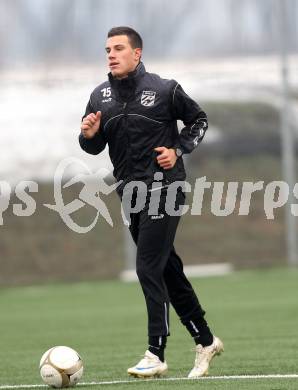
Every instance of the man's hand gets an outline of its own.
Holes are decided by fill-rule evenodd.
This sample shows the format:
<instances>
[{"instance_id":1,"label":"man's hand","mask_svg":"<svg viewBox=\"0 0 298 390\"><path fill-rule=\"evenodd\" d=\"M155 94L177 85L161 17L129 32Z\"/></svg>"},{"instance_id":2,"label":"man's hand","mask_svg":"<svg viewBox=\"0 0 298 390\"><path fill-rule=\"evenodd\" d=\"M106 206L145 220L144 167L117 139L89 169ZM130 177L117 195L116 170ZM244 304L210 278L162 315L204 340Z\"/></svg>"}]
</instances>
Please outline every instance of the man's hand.
<instances>
[{"instance_id":1,"label":"man's hand","mask_svg":"<svg viewBox=\"0 0 298 390\"><path fill-rule=\"evenodd\" d=\"M93 138L99 129L100 125L101 115L101 111L97 111L97 113L96 114L92 113L86 116L83 120L81 124L81 131L84 137L88 139L89 139Z\"/></svg>"},{"instance_id":2,"label":"man's hand","mask_svg":"<svg viewBox=\"0 0 298 390\"><path fill-rule=\"evenodd\" d=\"M173 168L177 160L177 157L174 149L169 149L165 147L156 147L158 148L153 149L159 153L160 153L157 158L157 161L160 166L164 169L167 170Z\"/></svg>"}]
</instances>

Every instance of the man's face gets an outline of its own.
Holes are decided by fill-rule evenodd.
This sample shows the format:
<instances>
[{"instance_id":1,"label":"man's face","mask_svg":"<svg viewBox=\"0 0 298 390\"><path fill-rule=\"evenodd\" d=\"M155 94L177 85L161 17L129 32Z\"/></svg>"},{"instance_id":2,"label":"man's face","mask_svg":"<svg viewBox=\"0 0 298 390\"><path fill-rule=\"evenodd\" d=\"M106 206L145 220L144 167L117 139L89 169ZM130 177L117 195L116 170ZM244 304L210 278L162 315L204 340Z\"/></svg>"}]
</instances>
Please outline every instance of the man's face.
<instances>
[{"instance_id":1,"label":"man's face","mask_svg":"<svg viewBox=\"0 0 298 390\"><path fill-rule=\"evenodd\" d=\"M119 78L123 78L127 76L129 72L133 72L139 62L141 55L141 49L139 48L133 49L130 44L128 37L125 35L120 35L118 36L114 36L107 39L106 46L107 57L108 65L113 76Z\"/></svg>"}]
</instances>

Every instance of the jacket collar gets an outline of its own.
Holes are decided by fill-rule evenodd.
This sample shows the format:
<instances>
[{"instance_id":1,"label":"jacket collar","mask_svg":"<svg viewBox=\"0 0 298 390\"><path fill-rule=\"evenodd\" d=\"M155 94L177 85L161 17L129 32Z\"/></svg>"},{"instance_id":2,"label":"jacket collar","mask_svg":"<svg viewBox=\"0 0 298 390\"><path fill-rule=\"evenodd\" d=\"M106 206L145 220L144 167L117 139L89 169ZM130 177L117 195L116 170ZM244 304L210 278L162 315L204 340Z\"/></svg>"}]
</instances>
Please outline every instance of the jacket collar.
<instances>
[{"instance_id":1,"label":"jacket collar","mask_svg":"<svg viewBox=\"0 0 298 390\"><path fill-rule=\"evenodd\" d=\"M139 80L146 72L145 66L141 61L137 66L135 70L131 72L129 72L127 77L122 79L118 79L112 76L111 71L108 75L109 80L113 88L117 89L124 88L131 88L136 86L136 84Z\"/></svg>"}]
</instances>

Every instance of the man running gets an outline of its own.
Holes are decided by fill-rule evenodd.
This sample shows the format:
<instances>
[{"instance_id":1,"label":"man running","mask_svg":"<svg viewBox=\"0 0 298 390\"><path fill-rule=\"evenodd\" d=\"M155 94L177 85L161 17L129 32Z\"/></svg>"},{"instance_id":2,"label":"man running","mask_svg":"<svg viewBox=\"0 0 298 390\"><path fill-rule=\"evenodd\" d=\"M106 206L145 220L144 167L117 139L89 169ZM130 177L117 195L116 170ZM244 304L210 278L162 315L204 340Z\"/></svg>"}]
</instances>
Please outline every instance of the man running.
<instances>
[{"instance_id":1,"label":"man running","mask_svg":"<svg viewBox=\"0 0 298 390\"><path fill-rule=\"evenodd\" d=\"M195 378L207 375L210 362L215 355L219 355L223 350L223 343L219 338L213 335L204 317L205 313L190 283L183 272L183 264L174 247L174 239L180 216L167 214L167 190L174 183L184 181L186 176L183 161L183 154L191 153L202 140L208 127L207 116L200 106L185 93L180 84L173 80L162 79L158 75L147 72L141 60L143 43L140 35L130 27L116 27L109 30L106 45L107 60L110 71L108 79L92 92L82 121L79 142L84 151L95 155L103 151L108 143L110 156L114 169L114 175L117 181L124 180L117 190L121 198L124 194L126 185L133 181L140 181L149 187L144 209L130 215L130 232L137 246L136 270L145 298L148 316L148 347L143 358L134 366L128 369L128 374L138 377L151 377L164 375L168 368L164 355L169 329L169 304L171 303L196 345L195 364L187 377ZM152 187L153 180L159 180L160 201L156 215L150 215L149 211L150 200L155 193ZM185 198L182 188L175 193L175 208L183 206ZM177 127L177 120L182 120L185 126L179 134Z\"/></svg>"}]
</instances>

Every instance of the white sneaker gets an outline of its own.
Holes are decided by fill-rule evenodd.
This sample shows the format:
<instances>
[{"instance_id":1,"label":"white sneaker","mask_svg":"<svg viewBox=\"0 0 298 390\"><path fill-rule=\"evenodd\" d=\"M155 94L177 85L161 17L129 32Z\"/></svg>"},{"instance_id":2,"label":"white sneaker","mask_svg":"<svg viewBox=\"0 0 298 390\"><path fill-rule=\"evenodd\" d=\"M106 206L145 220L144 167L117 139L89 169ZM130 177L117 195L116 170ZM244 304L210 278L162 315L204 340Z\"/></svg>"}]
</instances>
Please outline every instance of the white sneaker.
<instances>
[{"instance_id":1,"label":"white sneaker","mask_svg":"<svg viewBox=\"0 0 298 390\"><path fill-rule=\"evenodd\" d=\"M189 373L188 378L196 378L208 375L208 371L210 363L214 356L219 355L224 351L224 347L222 341L218 337L214 336L213 343L209 346L204 347L200 344L196 346L196 353L195 364L193 368Z\"/></svg>"},{"instance_id":2,"label":"white sneaker","mask_svg":"<svg viewBox=\"0 0 298 390\"><path fill-rule=\"evenodd\" d=\"M166 362L161 362L158 356L155 355L148 350L145 353L144 358L140 360L140 362L135 366L127 369L128 374L135 377L141 378L158 377L163 375L166 374L168 367Z\"/></svg>"}]
</instances>

